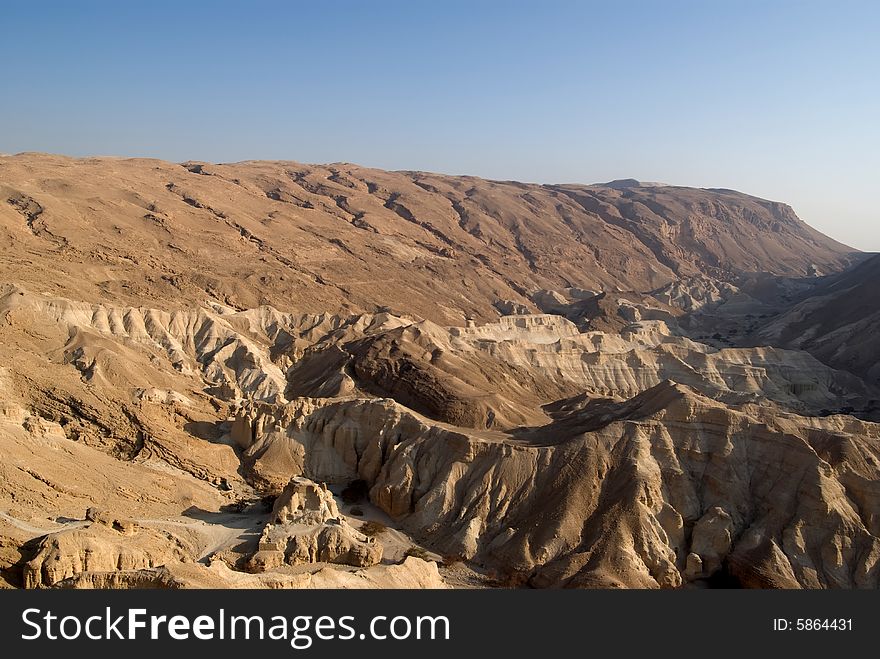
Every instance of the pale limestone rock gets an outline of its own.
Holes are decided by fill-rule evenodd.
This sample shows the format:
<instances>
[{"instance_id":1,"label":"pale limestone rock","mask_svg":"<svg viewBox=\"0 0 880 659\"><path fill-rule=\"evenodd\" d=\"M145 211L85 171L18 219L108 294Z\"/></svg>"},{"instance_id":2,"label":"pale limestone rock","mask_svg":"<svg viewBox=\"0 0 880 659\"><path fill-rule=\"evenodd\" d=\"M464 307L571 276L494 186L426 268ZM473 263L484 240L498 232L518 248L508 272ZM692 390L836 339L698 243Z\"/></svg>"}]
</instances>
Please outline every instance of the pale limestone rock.
<instances>
[{"instance_id":1,"label":"pale limestone rock","mask_svg":"<svg viewBox=\"0 0 880 659\"><path fill-rule=\"evenodd\" d=\"M697 554L692 552L687 555L685 567L685 578L691 580L698 578L704 575L703 563L701 557Z\"/></svg>"},{"instance_id":2,"label":"pale limestone rock","mask_svg":"<svg viewBox=\"0 0 880 659\"><path fill-rule=\"evenodd\" d=\"M160 567L123 571L84 573L61 581L55 586L60 588L101 589L159 587L177 589L209 588L214 589L266 588L277 589L322 589L330 588L353 589L442 589L446 587L435 562L408 556L401 564L381 565L349 570L322 565L311 571L292 572L290 567L253 574L234 571L221 561L214 561L208 566L197 563L170 562Z\"/></svg>"},{"instance_id":3,"label":"pale limestone rock","mask_svg":"<svg viewBox=\"0 0 880 659\"><path fill-rule=\"evenodd\" d=\"M173 470L186 470L203 484L234 476L240 464L229 443L242 449L244 473L261 494L288 494L252 562L260 570L291 570L289 563L328 561L366 565L376 560L376 549L342 524L319 486L286 492L291 475L342 484L359 477L371 484L370 498L402 528L431 541L440 551L527 573L538 585L670 587L724 573L746 585L786 587L877 587L880 576L878 426L849 416L807 417L791 413L868 400L871 391L856 377L826 367L805 353L766 347L717 350L677 335L661 320L640 320L615 333L581 331L558 315L526 315L472 328L448 328L380 313L349 317L283 314L267 306L241 312L226 308L173 311L82 303L15 290L1 300L5 326L39 326L59 335L57 349L86 403L71 395L59 404L96 423L132 438L138 462L100 461L71 439L81 436L14 403L0 405L4 446L16 446L16 462L28 467L4 472L33 507L94 500L94 483L108 473L101 496L126 506L159 510L171 497L192 506L190 491L204 493ZM121 563L136 566L163 560L162 542L137 524L115 521L115 506L107 514L91 514L89 564L99 571L122 541ZM88 581L97 571L86 568L85 540L65 535L46 551L59 557L59 571L31 567L31 585L50 585L57 578ZM139 396L124 415L91 392L132 403L132 391L171 391L183 381L193 406L203 405L206 391L227 401L212 400L218 420L233 418L218 437L176 397ZM151 460L168 476L163 488L125 486ZM422 374L409 389L400 388L402 367ZM192 434L176 445L167 439L182 425ZM325 356L334 380L324 387L319 377ZM387 391L359 390L358 386L376 386L385 368ZM96 475L77 469L79 460L101 465ZM443 404L419 414L412 407L436 399ZM29 349L17 349L20 360L33 360ZM308 504L310 490L326 507ZM299 396L297 387L315 392L315 398Z\"/></svg>"},{"instance_id":4,"label":"pale limestone rock","mask_svg":"<svg viewBox=\"0 0 880 659\"><path fill-rule=\"evenodd\" d=\"M323 562L364 567L377 564L382 559L382 545L374 538L363 535L344 520L340 514L332 494L324 484L318 484L304 478L296 477L290 481L274 504L272 519L263 530L256 553L248 560L248 569L253 572L262 572L286 565L294 565Z\"/></svg>"},{"instance_id":5,"label":"pale limestone rock","mask_svg":"<svg viewBox=\"0 0 880 659\"><path fill-rule=\"evenodd\" d=\"M287 428L255 438L254 475L265 480L280 464L264 461L276 442L299 446L297 461L284 463L294 473L344 483L358 476L372 483L371 500L410 531L426 534L440 551L534 573L535 583L598 586L675 587L686 581L710 577L726 567L731 577L750 584L857 585L878 584L877 540L872 531L877 519L853 508L836 478L810 444L820 440L815 420L773 414L761 408L738 411L668 381L629 401L566 410L554 425L510 443L504 434L471 433L432 422L386 400L299 401L283 406L256 405L267 426ZM835 441L847 442L850 451L870 451L863 436L880 437L880 427L857 421ZM841 428L833 418L824 426Z\"/></svg>"},{"instance_id":6,"label":"pale limestone rock","mask_svg":"<svg viewBox=\"0 0 880 659\"><path fill-rule=\"evenodd\" d=\"M124 521L116 523L105 518L82 527L63 530L46 536L41 540L35 556L24 565L24 588L38 588L51 587L63 580L85 574L98 572L134 570L158 566L171 561L187 561L192 559L181 542L164 533L150 529L139 528Z\"/></svg>"},{"instance_id":7,"label":"pale limestone rock","mask_svg":"<svg viewBox=\"0 0 880 659\"><path fill-rule=\"evenodd\" d=\"M494 303L495 308L503 315L525 315L530 313L529 307L527 305L510 300L499 300Z\"/></svg>"}]
</instances>

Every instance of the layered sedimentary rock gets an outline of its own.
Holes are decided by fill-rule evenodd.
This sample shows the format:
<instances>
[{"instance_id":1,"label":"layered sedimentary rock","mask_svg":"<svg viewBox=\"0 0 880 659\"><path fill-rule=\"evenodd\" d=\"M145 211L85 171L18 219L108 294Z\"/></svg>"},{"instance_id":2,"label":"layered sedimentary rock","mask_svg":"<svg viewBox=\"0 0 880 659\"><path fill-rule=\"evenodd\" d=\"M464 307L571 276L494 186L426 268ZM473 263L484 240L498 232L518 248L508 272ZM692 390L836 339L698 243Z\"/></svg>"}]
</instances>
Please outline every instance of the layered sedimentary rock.
<instances>
[{"instance_id":1,"label":"layered sedimentary rock","mask_svg":"<svg viewBox=\"0 0 880 659\"><path fill-rule=\"evenodd\" d=\"M250 162L233 164L173 163L143 159L74 159L36 154L0 158L0 279L67 298L135 306L154 306L157 299L173 301L176 308L200 305L207 299L242 310L266 304L313 313L372 312L385 307L446 324L493 319L498 299L531 306L530 295L538 290L649 291L688 276L706 274L722 278L744 271L796 276L840 270L853 261L851 250L802 223L788 206L728 190L709 190L667 186L537 185L415 172L389 172L346 164L322 166L288 162Z\"/></svg>"},{"instance_id":2,"label":"layered sedimentary rock","mask_svg":"<svg viewBox=\"0 0 880 659\"><path fill-rule=\"evenodd\" d=\"M289 419L274 417L287 430L257 436L254 441L269 453L281 445L303 457L284 464L275 454L266 462L319 478L344 482L356 476L371 482L371 499L406 528L429 535L440 550L527 573L536 585L672 587L722 574L745 585L791 587L877 587L880 552L876 511L880 425L832 417L820 422L770 408L735 410L667 381L626 402L582 398L560 406L548 426L512 433L491 435L452 430L413 415L390 401L345 401L296 408Z\"/></svg>"},{"instance_id":3,"label":"layered sedimentary rock","mask_svg":"<svg viewBox=\"0 0 880 659\"><path fill-rule=\"evenodd\" d=\"M647 186L629 180L596 186L544 186L338 166L261 163L216 165L135 160L80 160L24 155L0 161L0 587L440 587L448 576L456 584L594 587L768 586L773 587L878 587L879 433L875 298L875 263L809 229L786 206L729 191Z\"/></svg>"},{"instance_id":4,"label":"layered sedimentary rock","mask_svg":"<svg viewBox=\"0 0 880 659\"><path fill-rule=\"evenodd\" d=\"M880 334L876 331L880 324L880 256L875 256L850 271L830 278L806 299L797 303L769 321L757 334L760 341L807 350L825 362L861 375L874 384L880 384L880 360L876 359L880 351Z\"/></svg>"},{"instance_id":5,"label":"layered sedimentary rock","mask_svg":"<svg viewBox=\"0 0 880 659\"><path fill-rule=\"evenodd\" d=\"M806 353L768 348L715 349L673 334L662 320L630 323L618 333L580 332L575 324L556 315L506 317L493 324L455 329L389 315L342 318L218 310L176 314L75 303L12 289L3 300L7 323L18 323L24 315L63 330L62 336L93 336L92 342L58 343L61 355L85 355L88 343L102 346L87 368L64 356L84 381L108 392L116 381L111 353L130 351L143 363L142 377L127 375L138 405L189 408L196 405L198 382L236 402L230 422L218 425L215 448L239 452L246 480L260 492L282 495L247 567L254 572L314 561L369 566L381 560L381 547L342 520L328 492L290 480L295 475L342 485L358 477L370 484L370 500L417 537L429 537L441 552L524 573L537 585L675 586L724 574L752 585L861 586L874 584L872 516L828 495L834 488L859 487L850 475L846 487L824 471L812 443L842 442L867 460L876 427L857 423L843 432L827 419L814 421L796 415L829 404L844 392L856 402L872 393L856 376L827 368ZM27 585L52 585L77 574L66 567L57 576L37 577L46 554L63 554L70 565L84 565L83 555L53 537L26 572ZM107 538L108 555L142 569L179 557L124 557ZM795 499L779 523L758 502L782 500L784 492ZM834 558L813 558L827 540L857 547ZM707 490L707 468L718 455L727 456L717 468L718 491ZM778 430L768 410L784 415L792 427ZM862 487L858 494L872 510L871 489ZM760 489L761 482L778 483L779 492ZM80 530L67 530L77 542L86 546ZM157 365L172 363L172 379ZM868 482L877 477L869 468L861 477ZM799 498L823 502L810 509ZM761 464L759 475L747 471L751 464ZM170 456L180 448L162 446Z\"/></svg>"},{"instance_id":6,"label":"layered sedimentary rock","mask_svg":"<svg viewBox=\"0 0 880 659\"><path fill-rule=\"evenodd\" d=\"M263 530L259 541L258 550L248 561L248 570L255 572L261 572L284 565L324 562L366 567L380 563L382 556L382 545L374 538L363 535L346 522L340 514L332 494L323 486L306 479L295 477L290 480L275 502L271 520Z\"/></svg>"},{"instance_id":7,"label":"layered sedimentary rock","mask_svg":"<svg viewBox=\"0 0 880 659\"><path fill-rule=\"evenodd\" d=\"M29 588L50 587L66 579L87 573L98 572L123 572L148 568L172 562L190 560L190 555L185 546L173 536L147 528L142 528L132 521L104 518L91 521L83 526L49 534L40 541L36 554L24 567L24 587Z\"/></svg>"},{"instance_id":8,"label":"layered sedimentary rock","mask_svg":"<svg viewBox=\"0 0 880 659\"><path fill-rule=\"evenodd\" d=\"M174 563L157 568L123 572L88 573L62 581L57 587L87 589L149 588L191 589L196 588L227 589L281 588L298 589L441 589L446 587L435 563L408 556L401 564L384 565L352 570L342 570L325 566L313 571L286 573L273 571L255 574L232 570L223 562L214 562L209 567L196 563Z\"/></svg>"}]
</instances>

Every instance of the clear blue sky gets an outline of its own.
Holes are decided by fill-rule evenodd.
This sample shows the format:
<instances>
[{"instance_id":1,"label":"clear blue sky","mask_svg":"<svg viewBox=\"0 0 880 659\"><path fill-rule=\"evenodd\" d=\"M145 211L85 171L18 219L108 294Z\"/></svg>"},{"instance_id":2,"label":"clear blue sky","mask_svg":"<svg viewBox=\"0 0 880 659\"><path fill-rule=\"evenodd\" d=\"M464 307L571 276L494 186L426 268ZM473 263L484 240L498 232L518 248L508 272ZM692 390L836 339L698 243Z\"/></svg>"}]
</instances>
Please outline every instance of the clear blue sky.
<instances>
[{"instance_id":1,"label":"clear blue sky","mask_svg":"<svg viewBox=\"0 0 880 659\"><path fill-rule=\"evenodd\" d=\"M880 2L661 1L543 2L436 1L230 2L51 2L2 1L0 152L41 151L74 155L137 155L176 160L292 159L307 162L347 161L390 169L417 169L539 182L593 182L627 177L706 187L728 187L787 202L809 223L856 248L880 251L880 214L876 207L880 161Z\"/></svg>"}]
</instances>

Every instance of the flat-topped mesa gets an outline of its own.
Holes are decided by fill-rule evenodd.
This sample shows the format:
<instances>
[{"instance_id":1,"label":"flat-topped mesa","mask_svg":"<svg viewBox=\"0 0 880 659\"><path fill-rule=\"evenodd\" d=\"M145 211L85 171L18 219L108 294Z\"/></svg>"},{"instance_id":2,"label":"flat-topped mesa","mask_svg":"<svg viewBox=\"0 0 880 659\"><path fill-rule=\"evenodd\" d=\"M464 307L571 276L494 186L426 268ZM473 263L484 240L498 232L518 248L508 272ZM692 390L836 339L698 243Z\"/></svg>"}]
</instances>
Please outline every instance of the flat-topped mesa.
<instances>
[{"instance_id":1,"label":"flat-topped mesa","mask_svg":"<svg viewBox=\"0 0 880 659\"><path fill-rule=\"evenodd\" d=\"M620 332L620 336L627 341L637 342L642 345L658 345L664 342L665 338L671 335L670 330L666 322L662 320L639 320L624 327Z\"/></svg>"},{"instance_id":2,"label":"flat-topped mesa","mask_svg":"<svg viewBox=\"0 0 880 659\"><path fill-rule=\"evenodd\" d=\"M561 316L549 314L531 314L523 315L502 316L498 321L477 326L463 328L457 327L448 328L452 337L476 338L494 341L517 340L525 339L533 343L550 343L579 334L579 330L575 324Z\"/></svg>"}]
</instances>

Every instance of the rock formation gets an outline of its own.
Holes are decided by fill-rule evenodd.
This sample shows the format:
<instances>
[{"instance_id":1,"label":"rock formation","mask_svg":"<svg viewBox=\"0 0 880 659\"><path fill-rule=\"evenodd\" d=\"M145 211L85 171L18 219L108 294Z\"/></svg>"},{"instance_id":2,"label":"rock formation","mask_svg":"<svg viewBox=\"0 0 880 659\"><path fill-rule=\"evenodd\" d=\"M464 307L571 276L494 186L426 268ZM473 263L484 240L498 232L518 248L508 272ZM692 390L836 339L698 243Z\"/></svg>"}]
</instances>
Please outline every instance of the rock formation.
<instances>
[{"instance_id":1,"label":"rock formation","mask_svg":"<svg viewBox=\"0 0 880 659\"><path fill-rule=\"evenodd\" d=\"M39 588L212 587L417 587L519 585L538 587L746 587L875 588L880 584L880 394L876 291L877 263L811 230L787 206L732 192L619 182L603 185L531 185L339 165L166 163L146 160L70 159L32 154L2 158L0 177L0 586Z\"/></svg>"},{"instance_id":2,"label":"rock formation","mask_svg":"<svg viewBox=\"0 0 880 659\"><path fill-rule=\"evenodd\" d=\"M86 573L59 582L56 587L88 589L151 588L189 589L197 588L228 589L282 588L295 589L441 589L446 587L436 563L409 556L400 564L382 565L348 571L325 566L313 571L286 573L273 571L255 574L232 570L220 561L207 566L196 563L174 563L156 568L122 572Z\"/></svg>"},{"instance_id":3,"label":"rock formation","mask_svg":"<svg viewBox=\"0 0 880 659\"><path fill-rule=\"evenodd\" d=\"M876 331L880 324L880 256L875 256L851 270L823 281L807 298L794 304L772 319L757 333L760 341L809 351L819 359L838 368L849 370L864 377L869 382L880 385L880 334Z\"/></svg>"},{"instance_id":4,"label":"rock formation","mask_svg":"<svg viewBox=\"0 0 880 659\"><path fill-rule=\"evenodd\" d=\"M274 503L271 520L264 529L259 541L258 550L248 561L249 571L261 572L287 564L292 565L323 562L365 567L378 564L382 557L382 545L374 538L365 536L348 524L340 514L332 494L323 486L300 477L293 477Z\"/></svg>"},{"instance_id":5,"label":"rock formation","mask_svg":"<svg viewBox=\"0 0 880 659\"><path fill-rule=\"evenodd\" d=\"M878 475L876 439L880 439L880 425L832 417L819 421L764 406L747 405L738 411L667 381L629 400L583 399L559 406L548 426L494 436L450 430L412 415L391 402L353 401L295 410L289 432L256 437L269 452L273 443L298 443L306 460L286 466L311 476L342 482L358 476L372 483L371 499L405 528L430 535L441 551L529 573L535 584L650 587L675 586L716 575L724 567L731 578L752 586L877 587L880 543L872 509ZM858 474L831 455L861 456ZM842 547L837 553L827 553L826 544Z\"/></svg>"},{"instance_id":6,"label":"rock formation","mask_svg":"<svg viewBox=\"0 0 880 659\"><path fill-rule=\"evenodd\" d=\"M123 572L153 567L171 562L189 560L188 552L175 537L147 528L142 528L132 521L92 516L86 525L49 534L41 539L35 557L24 565L24 587L29 588L50 587L66 579L82 574L96 572Z\"/></svg>"},{"instance_id":7,"label":"rock formation","mask_svg":"<svg viewBox=\"0 0 880 659\"><path fill-rule=\"evenodd\" d=\"M688 276L704 274L723 279L741 271L805 277L815 264L829 274L854 261L851 251L802 223L788 206L731 191L636 185L625 187L521 184L414 172L388 172L345 164L319 166L288 162L251 162L234 164L172 163L141 159L75 159L35 154L0 158L0 228L6 257L0 260L0 279L66 298L136 307L156 307L156 300L175 301L171 307L200 307L207 301L241 310L265 305L311 313L374 312L382 308L414 314L441 324L463 324L465 318L492 320L498 299L529 306L531 294L539 290L648 291Z\"/></svg>"}]
</instances>

